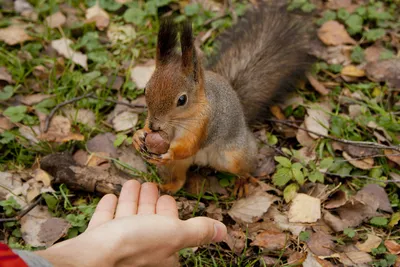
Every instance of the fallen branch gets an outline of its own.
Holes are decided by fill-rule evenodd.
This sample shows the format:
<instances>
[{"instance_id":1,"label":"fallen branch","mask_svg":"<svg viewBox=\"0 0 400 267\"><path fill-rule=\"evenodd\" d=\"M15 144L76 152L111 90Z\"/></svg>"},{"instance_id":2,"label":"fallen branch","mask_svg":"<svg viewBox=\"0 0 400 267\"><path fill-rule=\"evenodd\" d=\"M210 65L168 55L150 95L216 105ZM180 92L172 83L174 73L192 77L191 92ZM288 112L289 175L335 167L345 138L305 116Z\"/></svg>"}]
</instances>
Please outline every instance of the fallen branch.
<instances>
[{"instance_id":1,"label":"fallen branch","mask_svg":"<svg viewBox=\"0 0 400 267\"><path fill-rule=\"evenodd\" d=\"M400 183L400 180L381 180L364 175L345 175L337 174L329 172L325 172L325 174L338 177L345 178L353 178L366 179L378 182L387 183Z\"/></svg>"},{"instance_id":2,"label":"fallen branch","mask_svg":"<svg viewBox=\"0 0 400 267\"><path fill-rule=\"evenodd\" d=\"M113 103L127 106L133 108L140 108L145 109L148 107L145 105L141 105L128 103L120 101L113 100L109 99L102 99L97 97L97 96L92 95L88 97L90 97L90 98L98 100L102 100L104 101Z\"/></svg>"},{"instance_id":3,"label":"fallen branch","mask_svg":"<svg viewBox=\"0 0 400 267\"><path fill-rule=\"evenodd\" d=\"M48 130L50 125L50 123L56 111L62 107L69 104L80 100L84 98L88 97L93 94L93 92L88 94L87 94L77 97L71 99L63 102L57 105L51 110L50 114L46 117L45 124L43 131L45 134Z\"/></svg>"},{"instance_id":4,"label":"fallen branch","mask_svg":"<svg viewBox=\"0 0 400 267\"><path fill-rule=\"evenodd\" d=\"M39 204L42 199L42 196L40 196L40 197L28 206L26 209L22 210L19 214L14 217L10 218L0 218L0 221L1 223L8 222L18 221L28 213L35 207Z\"/></svg>"},{"instance_id":5,"label":"fallen branch","mask_svg":"<svg viewBox=\"0 0 400 267\"><path fill-rule=\"evenodd\" d=\"M285 121L283 121L272 119L267 119L267 121L276 122L274 123L279 123L308 132L318 136L321 137L329 139L342 143L361 147L372 148L385 149L389 149L394 150L400 152L400 146L390 146L372 142L356 141L347 140L329 136L312 131L307 129Z\"/></svg>"}]
</instances>

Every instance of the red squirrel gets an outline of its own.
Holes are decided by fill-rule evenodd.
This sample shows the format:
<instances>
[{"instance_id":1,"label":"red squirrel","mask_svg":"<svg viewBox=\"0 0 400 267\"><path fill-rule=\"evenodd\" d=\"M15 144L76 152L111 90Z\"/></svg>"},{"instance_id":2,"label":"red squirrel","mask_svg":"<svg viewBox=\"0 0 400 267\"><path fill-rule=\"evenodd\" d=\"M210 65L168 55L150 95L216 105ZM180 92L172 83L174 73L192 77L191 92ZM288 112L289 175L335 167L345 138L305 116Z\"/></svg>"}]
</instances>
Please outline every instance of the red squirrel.
<instances>
[{"instance_id":1,"label":"red squirrel","mask_svg":"<svg viewBox=\"0 0 400 267\"><path fill-rule=\"evenodd\" d=\"M248 10L238 23L217 38L218 52L204 64L195 49L191 23L184 23L180 30L169 20L164 21L159 28L156 58L156 68L145 89L145 97L148 109L147 119L144 128L134 132L134 146L149 162L157 164L160 175L165 182L160 188L165 192L174 193L181 189L185 183L188 168L192 165L209 166L217 170L232 173L243 179L249 178L256 167L257 143L250 127L264 118L268 105L282 97L295 86L296 82L303 78L311 63L308 53L309 36L302 20L289 13L283 8L276 8L263 4ZM160 155L148 153L145 141L147 133L161 131L167 133L170 143L168 151ZM177 52L179 32L181 51Z\"/></svg>"}]
</instances>

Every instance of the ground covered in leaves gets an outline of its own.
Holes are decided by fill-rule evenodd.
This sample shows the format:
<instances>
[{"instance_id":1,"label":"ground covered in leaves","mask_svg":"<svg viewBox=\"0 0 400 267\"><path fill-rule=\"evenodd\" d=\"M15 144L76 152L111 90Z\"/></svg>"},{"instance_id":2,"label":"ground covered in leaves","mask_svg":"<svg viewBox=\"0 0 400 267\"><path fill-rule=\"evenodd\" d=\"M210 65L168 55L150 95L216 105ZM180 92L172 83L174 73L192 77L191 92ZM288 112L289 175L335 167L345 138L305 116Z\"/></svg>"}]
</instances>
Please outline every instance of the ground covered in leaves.
<instances>
[{"instance_id":1,"label":"ground covered in leaves","mask_svg":"<svg viewBox=\"0 0 400 267\"><path fill-rule=\"evenodd\" d=\"M184 266L377 266L400 266L399 196L400 176L400 94L400 29L398 0L292 0L288 8L294 11L310 13L317 35L311 44L310 53L318 59L308 77L284 103L271 107L271 123L253 130L259 141L258 186L251 186L249 197L238 200L229 196L236 178L229 174L193 168L187 186L176 195L181 218L208 216L224 222L228 226L229 236L221 244L182 250L181 261ZM39 249L83 233L101 195L108 192L118 193L123 182L134 177L142 181L159 181L155 168L142 160L132 148L132 133L143 125L145 114L143 89L154 68L155 43L159 17L174 14L178 22L188 17L192 19L196 36L196 43L206 55L212 53L214 38L239 18L247 6L257 2L198 0L184 1L162 0L134 1L125 0L75 1L5 0L1 2L0 25L0 202L1 240L16 248Z\"/></svg>"}]
</instances>

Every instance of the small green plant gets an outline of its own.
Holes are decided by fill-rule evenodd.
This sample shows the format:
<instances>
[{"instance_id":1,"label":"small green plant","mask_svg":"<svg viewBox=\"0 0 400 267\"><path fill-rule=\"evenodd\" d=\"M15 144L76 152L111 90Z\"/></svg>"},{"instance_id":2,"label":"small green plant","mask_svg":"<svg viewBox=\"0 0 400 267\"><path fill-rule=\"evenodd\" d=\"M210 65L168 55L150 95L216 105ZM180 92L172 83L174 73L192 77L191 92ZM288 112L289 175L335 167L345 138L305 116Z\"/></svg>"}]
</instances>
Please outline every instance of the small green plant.
<instances>
[{"instance_id":1,"label":"small green plant","mask_svg":"<svg viewBox=\"0 0 400 267\"><path fill-rule=\"evenodd\" d=\"M6 200L0 201L0 205L4 211L5 216L7 217L11 217L16 215L17 211L21 209L21 205L17 203L15 199L11 196Z\"/></svg>"}]
</instances>

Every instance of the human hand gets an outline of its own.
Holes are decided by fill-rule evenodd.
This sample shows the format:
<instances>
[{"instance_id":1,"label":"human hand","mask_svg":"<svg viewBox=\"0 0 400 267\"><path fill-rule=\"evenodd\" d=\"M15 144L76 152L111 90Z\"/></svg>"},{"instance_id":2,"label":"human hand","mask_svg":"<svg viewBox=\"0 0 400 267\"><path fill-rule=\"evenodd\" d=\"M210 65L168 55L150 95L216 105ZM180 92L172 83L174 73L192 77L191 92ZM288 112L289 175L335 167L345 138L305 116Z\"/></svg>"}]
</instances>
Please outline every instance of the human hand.
<instances>
[{"instance_id":1,"label":"human hand","mask_svg":"<svg viewBox=\"0 0 400 267\"><path fill-rule=\"evenodd\" d=\"M178 251L183 248L194 247L220 241L226 236L226 227L218 221L204 217L198 217L183 221L179 219L175 200L171 196L165 195L158 198L158 190L155 184L147 183L140 185L137 181L131 180L124 184L119 199L113 195L105 195L99 203L86 231L78 237L57 244L38 254L47 259L56 266L167 266L179 266Z\"/></svg>"}]
</instances>

